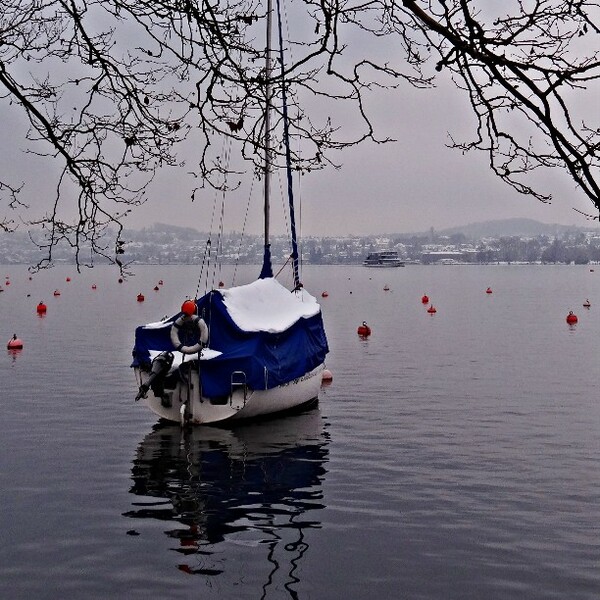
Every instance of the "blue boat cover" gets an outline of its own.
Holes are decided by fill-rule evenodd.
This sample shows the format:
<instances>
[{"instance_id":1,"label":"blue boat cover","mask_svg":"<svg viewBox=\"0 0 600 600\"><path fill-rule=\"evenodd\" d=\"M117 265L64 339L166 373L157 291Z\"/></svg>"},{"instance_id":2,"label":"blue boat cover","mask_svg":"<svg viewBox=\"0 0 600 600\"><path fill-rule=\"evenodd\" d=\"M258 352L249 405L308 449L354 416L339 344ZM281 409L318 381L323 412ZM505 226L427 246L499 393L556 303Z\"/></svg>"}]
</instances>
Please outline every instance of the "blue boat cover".
<instances>
[{"instance_id":1,"label":"blue boat cover","mask_svg":"<svg viewBox=\"0 0 600 600\"><path fill-rule=\"evenodd\" d=\"M248 387L256 390L269 389L298 378L323 363L328 352L328 346L320 310L311 316L299 318L283 331L262 330L258 331L244 331L236 324L229 312L221 291L213 290L196 301L199 316L203 317L209 328L209 348L222 354L206 360L198 360L203 395L207 397L225 396L230 393L232 372L244 371ZM152 352L174 351L170 336L171 324L184 313L180 312L162 323L140 326L136 329L132 366L149 366ZM180 331L180 340L187 345L195 344L198 340L196 330L192 335L184 339Z\"/></svg>"}]
</instances>

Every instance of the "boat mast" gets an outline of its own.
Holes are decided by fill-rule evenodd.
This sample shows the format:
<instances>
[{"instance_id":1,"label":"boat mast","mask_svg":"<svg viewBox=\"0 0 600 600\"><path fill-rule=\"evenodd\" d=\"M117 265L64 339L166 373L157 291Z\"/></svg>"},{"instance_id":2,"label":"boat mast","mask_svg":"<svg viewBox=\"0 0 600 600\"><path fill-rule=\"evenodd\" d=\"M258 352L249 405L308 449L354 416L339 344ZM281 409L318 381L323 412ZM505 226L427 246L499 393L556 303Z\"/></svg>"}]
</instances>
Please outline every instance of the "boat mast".
<instances>
[{"instance_id":1,"label":"boat mast","mask_svg":"<svg viewBox=\"0 0 600 600\"><path fill-rule=\"evenodd\" d=\"M294 288L298 289L301 285L299 277L299 260L295 216L291 159L288 107L285 80L285 68L281 14L281 0L277 0L278 36L279 34L279 50L281 73L282 99L283 121L284 133L283 137L286 156L286 164L287 186L289 210L292 251L292 264L293 270Z\"/></svg>"},{"instance_id":2,"label":"boat mast","mask_svg":"<svg viewBox=\"0 0 600 600\"><path fill-rule=\"evenodd\" d=\"M260 278L273 277L272 271L270 251L270 202L271 164L272 160L271 151L271 118L272 92L271 79L272 69L271 46L272 14L272 0L267 0L266 29L265 79L265 110L264 125L265 129L264 134L264 164L263 168L264 182L264 250L263 265Z\"/></svg>"},{"instance_id":3,"label":"boat mast","mask_svg":"<svg viewBox=\"0 0 600 600\"><path fill-rule=\"evenodd\" d=\"M267 0L265 72L264 164L264 250L263 265L260 278L273 277L270 250L270 200L272 160L271 136L272 88L272 26L273 0ZM283 138L286 156L287 186L291 232L293 277L295 290L300 287L299 272L299 260L294 205L291 162L291 158L285 78L280 0L277 0L278 33L281 74L284 134Z\"/></svg>"}]
</instances>

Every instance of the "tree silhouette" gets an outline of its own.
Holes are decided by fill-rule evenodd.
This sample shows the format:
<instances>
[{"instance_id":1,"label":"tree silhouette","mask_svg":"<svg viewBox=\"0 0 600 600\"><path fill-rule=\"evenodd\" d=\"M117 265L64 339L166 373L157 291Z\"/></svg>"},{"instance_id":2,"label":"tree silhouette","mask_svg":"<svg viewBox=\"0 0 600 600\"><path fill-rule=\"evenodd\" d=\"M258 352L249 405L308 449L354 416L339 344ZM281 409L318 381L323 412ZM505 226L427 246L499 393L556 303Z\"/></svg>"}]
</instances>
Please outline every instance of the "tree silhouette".
<instances>
[{"instance_id":1,"label":"tree silhouette","mask_svg":"<svg viewBox=\"0 0 600 600\"><path fill-rule=\"evenodd\" d=\"M433 86L435 71L447 73L466 96L477 121L471 139L450 141L459 151L484 151L495 174L513 188L547 203L552 196L531 183L531 174L545 168L563 168L594 207L589 216L596 219L600 210L598 110L585 112L585 101L599 91L598 6L594 0L509 0L485 5L473 0L375 0L366 3L304 0L292 6L284 66L279 59L271 70L264 67L265 4L243 0L209 1L199 0L4 0L0 21L0 98L5 110L17 110L27 121L26 151L47 158L60 167L46 215L27 222L22 195L26 181L14 181L10 173L0 174L0 229L13 230L20 215L27 227L42 229L37 242L48 251L44 264L51 264L53 247L62 242L72 245L79 265L85 245L121 266L123 217L145 201L152 180L161 169L175 168L192 175L196 183L188 190L192 201L201 187L235 188L243 169L218 140L229 139L252 170L260 167L265 126L263 111L267 92L279 97L285 86L289 100L292 138L302 141L302 152L291 155L294 168L302 172L333 165L332 152L370 139L378 143L392 141L376 132L363 100L375 89L405 84L421 87ZM334 117L321 116L324 106L334 106L337 114L342 104L355 108L353 138L337 127ZM270 128L277 131L283 114L278 102ZM284 160L277 138L273 146L276 160ZM375 50L367 55L365 35ZM302 106L318 107L316 112L304 113ZM106 230L116 232L107 243Z\"/></svg>"}]
</instances>

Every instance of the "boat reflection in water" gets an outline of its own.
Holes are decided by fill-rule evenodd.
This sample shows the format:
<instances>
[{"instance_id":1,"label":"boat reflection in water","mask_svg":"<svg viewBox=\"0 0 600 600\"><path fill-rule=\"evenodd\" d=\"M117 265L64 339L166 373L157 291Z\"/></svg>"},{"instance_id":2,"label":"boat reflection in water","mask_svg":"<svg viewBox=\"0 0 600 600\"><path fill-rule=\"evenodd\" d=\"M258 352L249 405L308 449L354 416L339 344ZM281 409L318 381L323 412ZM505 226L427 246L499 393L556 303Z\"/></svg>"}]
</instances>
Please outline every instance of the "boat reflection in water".
<instances>
[{"instance_id":1,"label":"boat reflection in water","mask_svg":"<svg viewBox=\"0 0 600 600\"><path fill-rule=\"evenodd\" d=\"M176 567L185 573L218 576L232 570L226 577L247 581L254 579L263 580L259 587L282 584L288 589L298 582L295 572L299 560L308 548L304 530L320 527L320 522L312 515L322 507L322 483L328 458L326 425L319 410L315 408L302 414L240 425L234 428L200 427L182 428L178 425L160 423L142 440L133 463L131 493L144 498L133 503L134 509L123 515L136 519L154 519L177 522L185 527L169 528L165 533L178 542L174 550L188 558ZM131 536L139 533L135 530L130 530ZM241 573L251 567L252 573Z\"/></svg>"}]
</instances>

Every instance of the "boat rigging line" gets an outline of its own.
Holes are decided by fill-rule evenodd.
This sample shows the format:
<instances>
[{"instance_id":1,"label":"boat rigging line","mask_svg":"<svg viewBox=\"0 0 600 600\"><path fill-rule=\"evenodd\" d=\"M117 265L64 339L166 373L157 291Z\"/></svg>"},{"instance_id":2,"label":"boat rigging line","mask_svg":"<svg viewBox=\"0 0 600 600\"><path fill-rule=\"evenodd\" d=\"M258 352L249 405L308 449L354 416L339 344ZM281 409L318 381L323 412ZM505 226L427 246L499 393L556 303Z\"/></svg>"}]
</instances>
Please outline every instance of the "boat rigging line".
<instances>
[{"instance_id":1,"label":"boat rigging line","mask_svg":"<svg viewBox=\"0 0 600 600\"><path fill-rule=\"evenodd\" d=\"M210 289L214 289L217 273L217 267L221 272L222 266L222 262L217 259L222 254L222 243L224 224L225 198L227 183L227 175L230 163L232 142L230 138L224 137L222 152L224 167L223 171L225 177L220 190L215 190L208 232L208 239L205 246L204 254L198 278L196 293L194 297L199 299L203 276L204 278L204 291L206 292ZM213 252L213 232L215 225L217 210L219 210L219 223L217 231L216 249ZM211 269L211 258L214 253L216 263L215 268ZM212 282L210 282L210 275L212 271Z\"/></svg>"}]
</instances>

